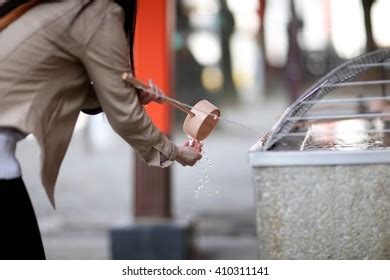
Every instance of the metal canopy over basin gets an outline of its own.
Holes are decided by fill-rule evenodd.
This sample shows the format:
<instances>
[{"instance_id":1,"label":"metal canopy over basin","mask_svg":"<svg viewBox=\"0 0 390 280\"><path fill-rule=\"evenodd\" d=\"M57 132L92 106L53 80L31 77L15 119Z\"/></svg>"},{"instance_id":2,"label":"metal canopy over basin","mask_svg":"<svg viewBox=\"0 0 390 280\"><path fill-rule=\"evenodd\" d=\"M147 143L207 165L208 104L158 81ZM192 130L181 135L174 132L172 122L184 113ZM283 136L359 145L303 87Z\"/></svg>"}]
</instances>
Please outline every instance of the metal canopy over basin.
<instances>
[{"instance_id":1,"label":"metal canopy over basin","mask_svg":"<svg viewBox=\"0 0 390 280\"><path fill-rule=\"evenodd\" d=\"M390 259L390 80L389 76L390 64L390 50L386 49L365 55L347 62L328 74L301 96L285 113L272 129L253 146L249 153L249 161L252 166L256 198L258 249L260 259Z\"/></svg>"}]
</instances>

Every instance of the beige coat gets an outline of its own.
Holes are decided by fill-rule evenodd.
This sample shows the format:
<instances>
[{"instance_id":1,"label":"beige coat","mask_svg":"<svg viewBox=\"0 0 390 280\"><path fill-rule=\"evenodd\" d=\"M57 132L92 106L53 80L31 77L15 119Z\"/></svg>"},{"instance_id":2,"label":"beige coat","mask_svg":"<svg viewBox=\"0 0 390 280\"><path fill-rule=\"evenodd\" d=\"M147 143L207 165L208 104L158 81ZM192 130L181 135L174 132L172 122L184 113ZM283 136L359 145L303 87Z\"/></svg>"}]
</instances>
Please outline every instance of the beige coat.
<instances>
[{"instance_id":1,"label":"beige coat","mask_svg":"<svg viewBox=\"0 0 390 280\"><path fill-rule=\"evenodd\" d=\"M123 28L124 15L122 9L111 0L97 0L90 6L73 22L74 18L86 1L67 1L37 5L0 33L0 127L11 127L16 128L27 134L33 133L41 146L42 181L51 202L54 206L54 188L60 167L72 136L75 124L81 109L101 107L105 113L113 129L138 152L149 165L166 167L176 157L177 147L153 125L140 104L135 90L121 79L123 72L130 71L128 56L128 47ZM170 160L161 163L160 159L161 155Z\"/></svg>"}]
</instances>

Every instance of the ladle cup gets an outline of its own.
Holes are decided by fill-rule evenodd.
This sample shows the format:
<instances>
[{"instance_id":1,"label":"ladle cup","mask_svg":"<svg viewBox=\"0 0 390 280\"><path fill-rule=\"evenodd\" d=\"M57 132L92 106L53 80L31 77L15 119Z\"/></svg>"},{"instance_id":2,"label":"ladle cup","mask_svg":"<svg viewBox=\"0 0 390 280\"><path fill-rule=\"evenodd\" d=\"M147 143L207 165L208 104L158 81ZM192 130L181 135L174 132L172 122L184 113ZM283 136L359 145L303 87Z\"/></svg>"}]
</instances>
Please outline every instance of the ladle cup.
<instances>
[{"instance_id":1,"label":"ladle cup","mask_svg":"<svg viewBox=\"0 0 390 280\"><path fill-rule=\"evenodd\" d=\"M205 140L218 123L220 115L220 110L210 102L206 100L201 100L193 107L191 111L195 114L193 115L188 114L184 122L183 127L183 131L189 136L199 141Z\"/></svg>"},{"instance_id":2,"label":"ladle cup","mask_svg":"<svg viewBox=\"0 0 390 280\"><path fill-rule=\"evenodd\" d=\"M190 137L199 141L205 140L215 127L217 125L220 115L220 110L210 102L206 100L202 100L197 103L191 110L187 108L186 104L180 102L164 95L159 95L159 98L163 101L188 114L183 125L183 131ZM150 93L150 87L142 82L136 79L131 75L125 72L122 77L125 81L129 83L136 88Z\"/></svg>"}]
</instances>

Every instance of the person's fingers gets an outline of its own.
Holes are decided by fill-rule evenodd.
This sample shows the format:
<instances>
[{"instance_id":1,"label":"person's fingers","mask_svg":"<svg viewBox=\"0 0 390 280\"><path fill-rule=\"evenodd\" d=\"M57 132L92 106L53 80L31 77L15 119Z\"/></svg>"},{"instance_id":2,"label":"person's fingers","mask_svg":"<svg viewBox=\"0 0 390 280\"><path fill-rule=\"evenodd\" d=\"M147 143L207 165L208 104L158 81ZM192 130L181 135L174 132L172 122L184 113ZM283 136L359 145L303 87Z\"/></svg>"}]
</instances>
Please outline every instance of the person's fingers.
<instances>
[{"instance_id":1,"label":"person's fingers","mask_svg":"<svg viewBox=\"0 0 390 280\"><path fill-rule=\"evenodd\" d=\"M188 146L195 149L197 152L201 153L202 151L203 144L199 141L195 139L193 139L189 141L187 146Z\"/></svg>"},{"instance_id":2,"label":"person's fingers","mask_svg":"<svg viewBox=\"0 0 390 280\"><path fill-rule=\"evenodd\" d=\"M137 91L139 99L140 98L142 98L148 95L148 93L144 91Z\"/></svg>"},{"instance_id":3,"label":"person's fingers","mask_svg":"<svg viewBox=\"0 0 390 280\"><path fill-rule=\"evenodd\" d=\"M189 141L187 139L184 143L184 146L189 146Z\"/></svg>"},{"instance_id":4,"label":"person's fingers","mask_svg":"<svg viewBox=\"0 0 390 280\"><path fill-rule=\"evenodd\" d=\"M138 94L139 101L143 106L144 104L144 102L145 94L142 92Z\"/></svg>"},{"instance_id":5,"label":"person's fingers","mask_svg":"<svg viewBox=\"0 0 390 280\"><path fill-rule=\"evenodd\" d=\"M149 81L149 86L153 92L154 94L154 101L160 103L160 104L163 103L163 93L159 87L155 84L154 83L150 78Z\"/></svg>"},{"instance_id":6,"label":"person's fingers","mask_svg":"<svg viewBox=\"0 0 390 280\"><path fill-rule=\"evenodd\" d=\"M153 99L153 95L152 97L151 95L147 93L140 96L140 101L142 105L146 105L150 103Z\"/></svg>"},{"instance_id":7,"label":"person's fingers","mask_svg":"<svg viewBox=\"0 0 390 280\"><path fill-rule=\"evenodd\" d=\"M148 81L149 88L151 92L151 94L153 94L154 99L156 99L158 94L158 91L156 90L156 86L152 80L150 78Z\"/></svg>"},{"instance_id":8,"label":"person's fingers","mask_svg":"<svg viewBox=\"0 0 390 280\"><path fill-rule=\"evenodd\" d=\"M202 151L202 147L203 145L199 142L197 142L196 147L195 147L197 151L201 153Z\"/></svg>"},{"instance_id":9,"label":"person's fingers","mask_svg":"<svg viewBox=\"0 0 390 280\"><path fill-rule=\"evenodd\" d=\"M148 95L144 98L145 102L149 103L153 100L153 96L149 95Z\"/></svg>"},{"instance_id":10,"label":"person's fingers","mask_svg":"<svg viewBox=\"0 0 390 280\"><path fill-rule=\"evenodd\" d=\"M154 92L156 97L160 95L161 95L160 89L155 85L154 86Z\"/></svg>"},{"instance_id":11,"label":"person's fingers","mask_svg":"<svg viewBox=\"0 0 390 280\"><path fill-rule=\"evenodd\" d=\"M149 82L149 86L156 97L158 97L156 96L160 93L159 92L158 88L151 79L149 79L148 84Z\"/></svg>"},{"instance_id":12,"label":"person's fingers","mask_svg":"<svg viewBox=\"0 0 390 280\"><path fill-rule=\"evenodd\" d=\"M197 160L198 159L195 159L191 161L190 166L194 166L196 164Z\"/></svg>"},{"instance_id":13,"label":"person's fingers","mask_svg":"<svg viewBox=\"0 0 390 280\"><path fill-rule=\"evenodd\" d=\"M153 90L156 95L160 95L161 93L161 91L157 85L153 83Z\"/></svg>"}]
</instances>

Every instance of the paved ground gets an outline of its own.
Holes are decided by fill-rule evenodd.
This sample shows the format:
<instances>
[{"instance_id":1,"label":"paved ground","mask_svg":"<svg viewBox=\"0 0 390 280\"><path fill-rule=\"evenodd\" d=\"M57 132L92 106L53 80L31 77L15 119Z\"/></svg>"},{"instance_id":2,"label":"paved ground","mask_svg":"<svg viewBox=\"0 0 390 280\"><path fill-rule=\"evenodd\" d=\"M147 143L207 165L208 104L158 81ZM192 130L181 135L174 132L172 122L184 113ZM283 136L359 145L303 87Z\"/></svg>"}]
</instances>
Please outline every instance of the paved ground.
<instances>
[{"instance_id":1,"label":"paved ground","mask_svg":"<svg viewBox=\"0 0 390 280\"><path fill-rule=\"evenodd\" d=\"M39 220L48 259L105 259L110 258L108 231L110 227L118 222L131 220L132 194L132 154L128 146L111 131L106 120L96 116L94 121L85 126L88 120L80 121L80 129L76 132L62 168L56 191L57 211L52 210L39 179L39 153L34 139L29 139L19 144L18 154L22 163L23 173ZM202 172L202 164L207 164L205 158L199 166L192 168L185 168L177 165L173 169L173 210L176 218L192 220L196 225L195 246L198 253L197 258L206 259L252 259L257 257L256 247L253 190L251 180L251 170L247 160L247 151L260 137L262 133L256 133L228 123L221 122L218 129L205 142L205 151L213 166L206 171L210 181L196 199L195 189L199 186L198 178ZM268 130L287 106L284 99L277 95L265 100L232 106L222 107L223 117L245 124L261 132ZM179 131L174 134L174 141L179 143L185 140L183 134ZM92 139L90 131L94 131Z\"/></svg>"}]
</instances>

